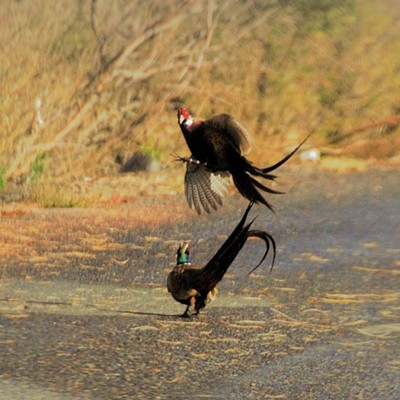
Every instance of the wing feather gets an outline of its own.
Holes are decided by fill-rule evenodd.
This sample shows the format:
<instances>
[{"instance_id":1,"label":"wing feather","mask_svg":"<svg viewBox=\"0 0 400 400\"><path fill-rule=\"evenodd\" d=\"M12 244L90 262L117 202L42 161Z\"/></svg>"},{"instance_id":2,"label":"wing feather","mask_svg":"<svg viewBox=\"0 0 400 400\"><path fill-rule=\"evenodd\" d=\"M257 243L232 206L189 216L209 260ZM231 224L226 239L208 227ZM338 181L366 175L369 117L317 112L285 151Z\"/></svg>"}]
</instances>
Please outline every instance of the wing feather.
<instances>
[{"instance_id":1,"label":"wing feather","mask_svg":"<svg viewBox=\"0 0 400 400\"><path fill-rule=\"evenodd\" d=\"M207 189L206 188L207 182L204 180L206 179L203 173L198 176L199 179L196 183L196 187L199 197L200 202L202 206L207 213L210 213L210 211L208 199L205 193L206 193Z\"/></svg>"},{"instance_id":2,"label":"wing feather","mask_svg":"<svg viewBox=\"0 0 400 400\"><path fill-rule=\"evenodd\" d=\"M190 208L192 208L193 204L193 185L191 177L191 174L186 171L185 176L185 194Z\"/></svg>"},{"instance_id":3,"label":"wing feather","mask_svg":"<svg viewBox=\"0 0 400 400\"><path fill-rule=\"evenodd\" d=\"M235 119L227 114L220 114L211 118L205 122L212 130L224 135L225 138L237 149L240 154L245 155L249 153L252 147L252 139L250 133Z\"/></svg>"},{"instance_id":4,"label":"wing feather","mask_svg":"<svg viewBox=\"0 0 400 400\"><path fill-rule=\"evenodd\" d=\"M203 209L208 213L210 213L210 207L216 210L218 205L222 205L222 198L227 190L229 173L221 173L215 174L210 171L203 165L188 162L186 167L185 180L185 194L190 207L194 206L198 214L201 214L201 210Z\"/></svg>"},{"instance_id":5,"label":"wing feather","mask_svg":"<svg viewBox=\"0 0 400 400\"><path fill-rule=\"evenodd\" d=\"M192 196L194 206L198 214L201 214L200 200L199 198L198 187L196 183L194 183L192 187L193 197Z\"/></svg>"},{"instance_id":6,"label":"wing feather","mask_svg":"<svg viewBox=\"0 0 400 400\"><path fill-rule=\"evenodd\" d=\"M252 145L252 139L250 133L234 118L230 117L226 123L226 128L230 135L230 136L235 137L237 142L239 143L239 147L242 155L246 155L251 151Z\"/></svg>"},{"instance_id":7,"label":"wing feather","mask_svg":"<svg viewBox=\"0 0 400 400\"><path fill-rule=\"evenodd\" d=\"M200 200L203 207L207 213L210 213L210 210L209 205L213 206L212 205L212 201L211 204L207 195L208 191L208 181L207 174L202 173L204 174L199 174L198 178L197 187L199 195Z\"/></svg>"}]
</instances>

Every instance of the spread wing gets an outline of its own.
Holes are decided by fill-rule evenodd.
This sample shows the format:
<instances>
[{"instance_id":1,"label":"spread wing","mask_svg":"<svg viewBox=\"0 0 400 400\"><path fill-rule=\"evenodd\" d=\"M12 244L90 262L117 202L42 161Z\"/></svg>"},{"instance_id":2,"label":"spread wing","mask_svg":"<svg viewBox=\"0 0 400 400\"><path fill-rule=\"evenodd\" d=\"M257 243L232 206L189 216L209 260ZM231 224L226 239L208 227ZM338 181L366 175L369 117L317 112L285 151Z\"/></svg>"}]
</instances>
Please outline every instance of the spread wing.
<instances>
[{"instance_id":1,"label":"spread wing","mask_svg":"<svg viewBox=\"0 0 400 400\"><path fill-rule=\"evenodd\" d=\"M199 215L201 212L202 207L207 213L210 213L210 207L216 210L218 206L223 204L222 199L227 190L229 173L211 173L204 165L190 162L186 162L185 185L185 192L190 208L194 207Z\"/></svg>"},{"instance_id":2,"label":"spread wing","mask_svg":"<svg viewBox=\"0 0 400 400\"><path fill-rule=\"evenodd\" d=\"M214 117L213 117L205 123L217 131L223 133L226 137L234 146L239 152L240 154L245 155L249 153L252 147L252 141L250 133L235 119L227 114L220 114Z\"/></svg>"}]
</instances>

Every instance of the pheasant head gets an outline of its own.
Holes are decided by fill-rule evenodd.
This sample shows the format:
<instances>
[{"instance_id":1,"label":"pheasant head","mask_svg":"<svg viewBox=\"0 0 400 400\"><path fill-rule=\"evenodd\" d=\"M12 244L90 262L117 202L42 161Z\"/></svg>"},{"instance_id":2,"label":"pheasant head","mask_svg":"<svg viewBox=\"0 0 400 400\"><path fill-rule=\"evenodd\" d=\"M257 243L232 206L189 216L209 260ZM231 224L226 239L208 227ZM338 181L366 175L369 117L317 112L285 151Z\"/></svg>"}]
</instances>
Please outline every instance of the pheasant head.
<instances>
[{"instance_id":1,"label":"pheasant head","mask_svg":"<svg viewBox=\"0 0 400 400\"><path fill-rule=\"evenodd\" d=\"M180 126L190 127L193 123L193 118L188 109L184 108L183 109L179 109L177 114L178 116L178 122Z\"/></svg>"},{"instance_id":2,"label":"pheasant head","mask_svg":"<svg viewBox=\"0 0 400 400\"><path fill-rule=\"evenodd\" d=\"M186 242L181 243L177 251L177 263L178 265L183 264L190 264L190 262L189 258L190 252L189 242L188 241L184 241Z\"/></svg>"}]
</instances>

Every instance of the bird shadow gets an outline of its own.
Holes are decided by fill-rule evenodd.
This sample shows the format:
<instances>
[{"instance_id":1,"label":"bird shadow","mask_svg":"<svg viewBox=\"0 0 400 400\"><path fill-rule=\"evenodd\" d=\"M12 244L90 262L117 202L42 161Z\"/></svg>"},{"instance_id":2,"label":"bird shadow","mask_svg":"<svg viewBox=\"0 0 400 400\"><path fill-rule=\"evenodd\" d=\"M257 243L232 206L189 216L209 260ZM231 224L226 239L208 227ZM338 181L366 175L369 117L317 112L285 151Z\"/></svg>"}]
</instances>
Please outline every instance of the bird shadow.
<instances>
[{"instance_id":1,"label":"bird shadow","mask_svg":"<svg viewBox=\"0 0 400 400\"><path fill-rule=\"evenodd\" d=\"M177 318L186 319L182 317L182 314L171 314L161 313L151 312L139 311L123 310L119 310L103 308L99 309L98 307L98 310L106 312L121 314L126 314L140 316L147 316L160 317L173 318Z\"/></svg>"}]
</instances>

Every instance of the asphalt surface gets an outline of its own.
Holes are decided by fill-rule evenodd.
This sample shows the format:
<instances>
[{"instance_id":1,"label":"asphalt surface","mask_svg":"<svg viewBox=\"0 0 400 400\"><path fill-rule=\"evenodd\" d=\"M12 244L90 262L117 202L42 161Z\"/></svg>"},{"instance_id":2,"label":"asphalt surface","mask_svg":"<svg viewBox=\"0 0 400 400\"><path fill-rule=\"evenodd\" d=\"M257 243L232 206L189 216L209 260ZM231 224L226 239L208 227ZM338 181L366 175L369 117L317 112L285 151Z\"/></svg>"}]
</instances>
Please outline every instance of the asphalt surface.
<instances>
[{"instance_id":1,"label":"asphalt surface","mask_svg":"<svg viewBox=\"0 0 400 400\"><path fill-rule=\"evenodd\" d=\"M185 308L170 297L165 288L166 277L174 262L177 245L181 239L191 239L192 261L202 264L208 261L237 223L246 207L246 201L233 194L219 212L199 217L189 210L180 195L176 197L170 224L153 222L150 227L133 223L136 205L131 202L113 209L63 210L37 210L31 213L0 219L0 238L2 243L0 269L0 399L293 399L400 399L400 171L374 171L346 174L336 174L305 169L301 173L282 168L280 183L288 194L269 197L276 210L275 216L264 207L254 207L250 216L257 216L253 227L267 230L274 236L278 246L277 261L273 271L269 274L270 258L251 276L246 275L263 254L263 244L255 239L247 243L221 283L219 296L199 317L189 320L178 317ZM147 199L149 214L160 199ZM171 200L163 200L168 209Z\"/></svg>"}]
</instances>

